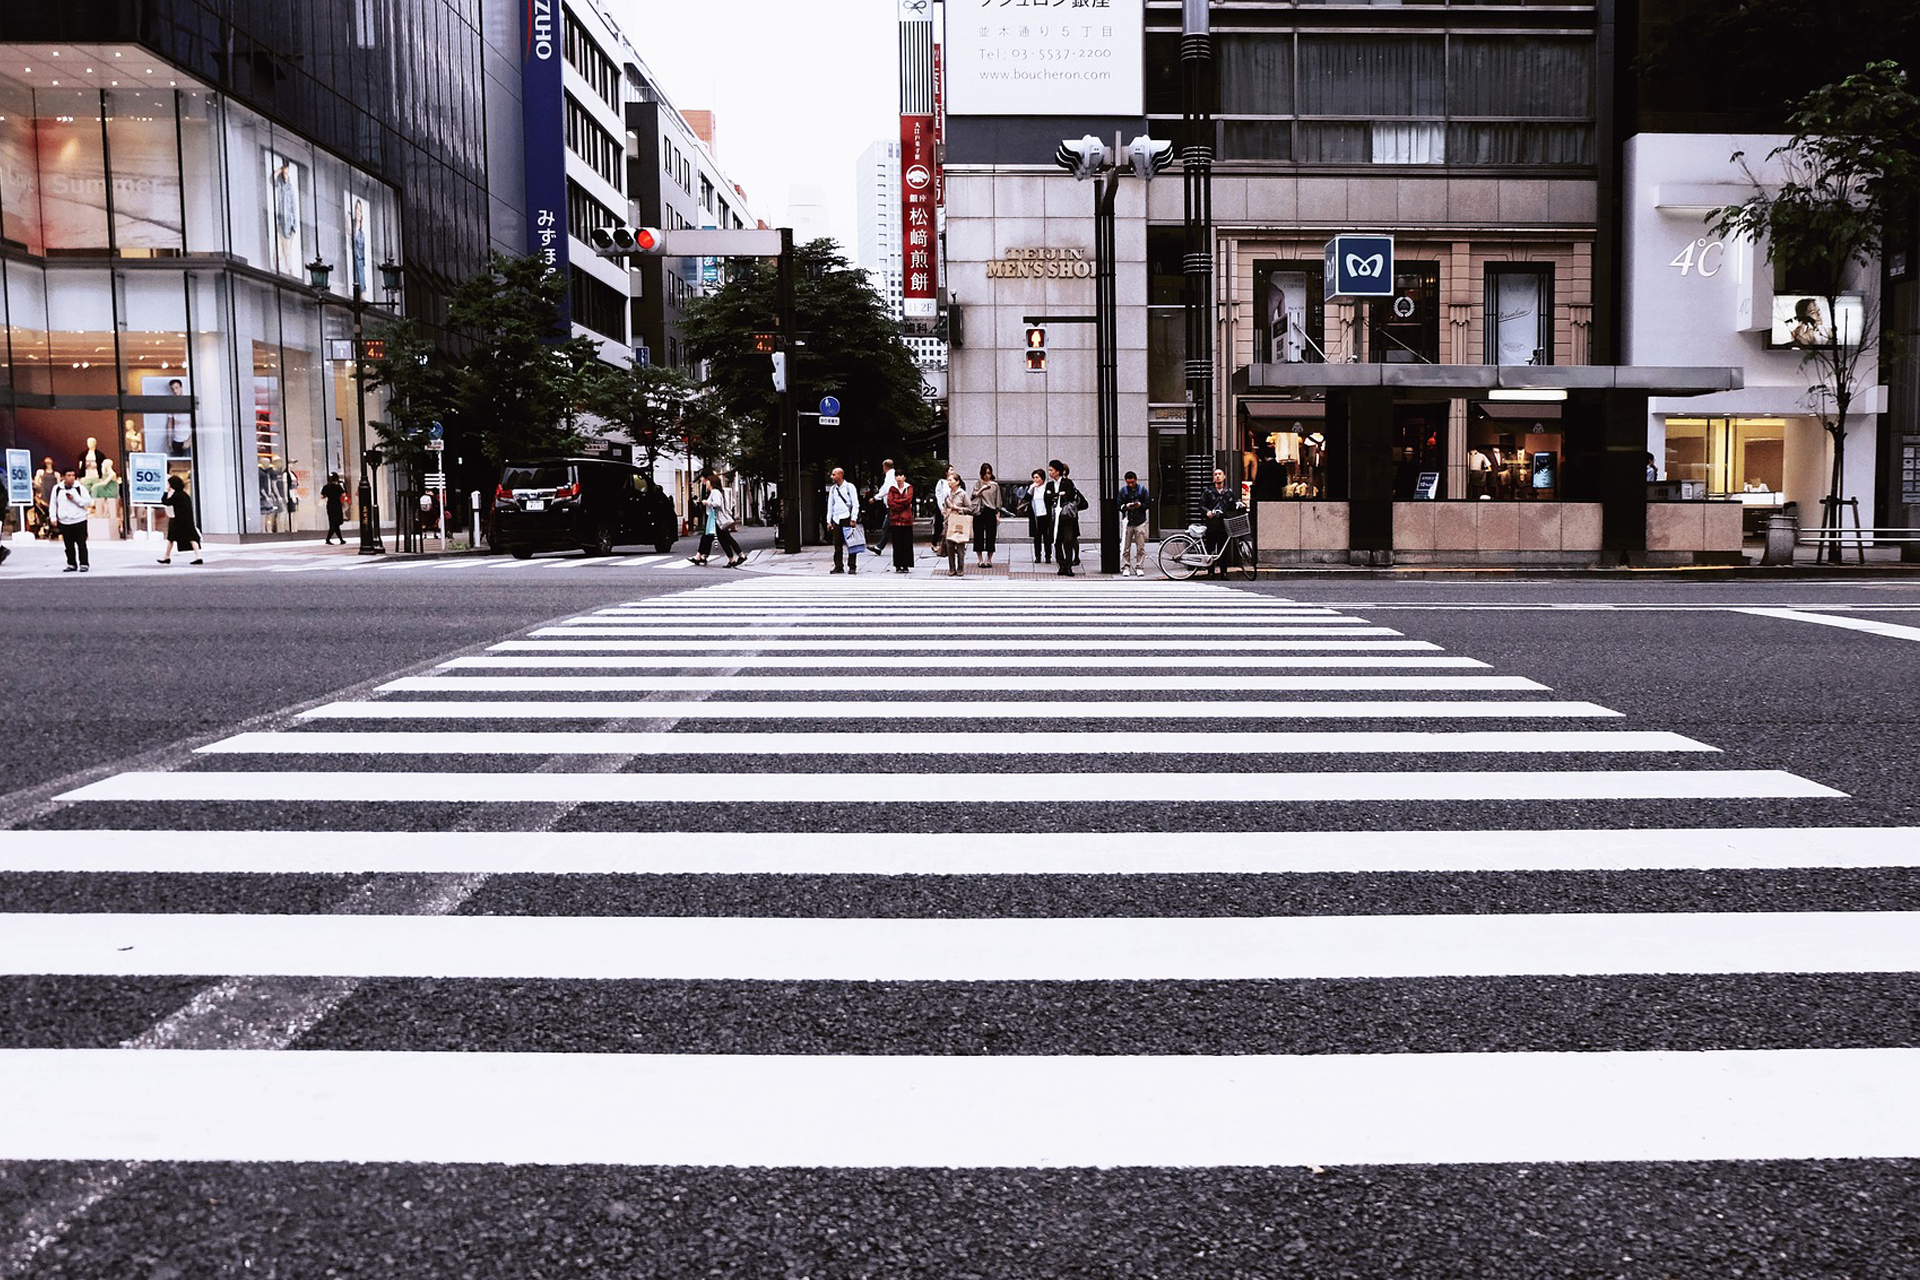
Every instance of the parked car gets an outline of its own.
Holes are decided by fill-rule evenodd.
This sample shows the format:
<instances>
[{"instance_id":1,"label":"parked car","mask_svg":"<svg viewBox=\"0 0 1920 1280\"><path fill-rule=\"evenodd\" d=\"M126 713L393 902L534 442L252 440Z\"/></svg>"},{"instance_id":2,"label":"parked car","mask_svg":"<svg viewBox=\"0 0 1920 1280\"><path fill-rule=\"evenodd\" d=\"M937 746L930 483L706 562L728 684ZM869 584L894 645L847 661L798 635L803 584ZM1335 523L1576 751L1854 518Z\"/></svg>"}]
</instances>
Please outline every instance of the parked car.
<instances>
[{"instance_id":1,"label":"parked car","mask_svg":"<svg viewBox=\"0 0 1920 1280\"><path fill-rule=\"evenodd\" d=\"M578 548L589 556L610 554L617 545L647 544L662 554L671 550L678 532L678 520L669 496L643 470L623 463L582 457L557 457L506 461L492 503L490 538L493 549L524 560L538 550Z\"/></svg>"}]
</instances>

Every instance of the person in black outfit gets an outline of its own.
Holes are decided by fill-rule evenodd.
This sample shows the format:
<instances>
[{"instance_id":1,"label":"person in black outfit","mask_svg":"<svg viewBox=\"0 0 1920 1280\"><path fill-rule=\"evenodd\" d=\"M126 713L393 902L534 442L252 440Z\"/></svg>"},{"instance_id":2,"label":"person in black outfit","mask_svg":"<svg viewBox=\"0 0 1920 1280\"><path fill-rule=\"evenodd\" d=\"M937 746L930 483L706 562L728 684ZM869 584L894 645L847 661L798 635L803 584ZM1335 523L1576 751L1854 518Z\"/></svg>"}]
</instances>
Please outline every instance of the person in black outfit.
<instances>
[{"instance_id":1,"label":"person in black outfit","mask_svg":"<svg viewBox=\"0 0 1920 1280\"><path fill-rule=\"evenodd\" d=\"M1030 485L1025 489L1021 504L1028 519L1036 564L1051 563L1053 554L1051 520L1047 510L1045 497L1047 478L1042 470L1037 469L1032 472Z\"/></svg>"},{"instance_id":2,"label":"person in black outfit","mask_svg":"<svg viewBox=\"0 0 1920 1280\"><path fill-rule=\"evenodd\" d=\"M1203 492L1202 503L1206 517L1205 546L1209 553L1220 555L1206 572L1209 577L1224 577L1233 561L1233 550L1230 546L1225 524L1227 516L1240 513L1241 507L1237 490L1228 486L1226 472L1216 469L1213 474L1213 487Z\"/></svg>"},{"instance_id":3,"label":"person in black outfit","mask_svg":"<svg viewBox=\"0 0 1920 1280\"><path fill-rule=\"evenodd\" d=\"M1045 489L1057 576L1074 576L1074 566L1079 563L1079 514L1088 504L1069 477L1069 468L1062 460L1054 459L1049 461L1049 479Z\"/></svg>"},{"instance_id":4,"label":"person in black outfit","mask_svg":"<svg viewBox=\"0 0 1920 1280\"><path fill-rule=\"evenodd\" d=\"M168 492L162 502L170 511L167 554L157 561L161 564L170 564L175 547L183 551L193 550L195 558L190 562L197 565L203 563L193 501L181 476L175 474L168 477Z\"/></svg>"},{"instance_id":5,"label":"person in black outfit","mask_svg":"<svg viewBox=\"0 0 1920 1280\"><path fill-rule=\"evenodd\" d=\"M345 516L346 491L338 473L330 473L326 484L321 491L321 496L325 502L328 527L326 541L329 545L336 541L343 545L346 541L342 533L342 526Z\"/></svg>"}]
</instances>

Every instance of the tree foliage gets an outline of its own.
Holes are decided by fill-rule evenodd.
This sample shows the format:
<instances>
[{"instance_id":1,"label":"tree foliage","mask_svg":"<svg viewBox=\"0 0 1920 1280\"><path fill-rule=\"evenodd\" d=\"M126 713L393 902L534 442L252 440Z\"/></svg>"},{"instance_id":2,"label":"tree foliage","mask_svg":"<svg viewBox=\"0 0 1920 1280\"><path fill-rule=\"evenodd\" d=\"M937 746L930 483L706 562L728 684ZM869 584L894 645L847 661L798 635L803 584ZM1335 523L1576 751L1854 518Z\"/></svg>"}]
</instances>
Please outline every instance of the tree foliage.
<instances>
[{"instance_id":1,"label":"tree foliage","mask_svg":"<svg viewBox=\"0 0 1920 1280\"><path fill-rule=\"evenodd\" d=\"M1742 152L1732 158L1746 169L1755 190L1746 200L1717 210L1710 220L1716 235L1744 237L1765 245L1766 259L1825 302L1825 336L1803 347L1802 364L1816 379L1809 392L1832 442L1831 499L1843 498L1844 423L1853 403L1878 373L1868 354L1877 347L1876 307L1866 306L1858 333L1848 333L1839 318L1839 298L1857 290L1866 273L1875 268L1887 225L1911 209L1920 170L1920 105L1901 66L1883 60L1799 98L1789 116L1790 138L1767 154L1766 167L1781 176L1771 183L1756 175Z\"/></svg>"},{"instance_id":2,"label":"tree foliage","mask_svg":"<svg viewBox=\"0 0 1920 1280\"><path fill-rule=\"evenodd\" d=\"M880 459L931 447L936 421L922 391L922 379L883 300L863 272L852 270L833 242L822 239L795 248L795 307L798 332L787 340L789 383L803 408L810 408L823 395L841 400L841 427L815 428L802 418L801 451L805 465L845 465L850 475L873 475ZM772 261L736 261L723 288L690 304L682 323L692 356L709 361L709 389L720 410L740 425L739 462L745 470L772 475L778 466L777 405L768 354L755 351L755 335L775 333L778 317L776 271Z\"/></svg>"},{"instance_id":3,"label":"tree foliage","mask_svg":"<svg viewBox=\"0 0 1920 1280\"><path fill-rule=\"evenodd\" d=\"M381 327L378 337L385 344L383 357L365 362L368 391L384 389L389 393L385 417L375 425L382 449L396 464L418 466L427 453L428 427L437 420L445 424L455 421L459 397L458 370L438 352L420 325L403 317Z\"/></svg>"},{"instance_id":4,"label":"tree foliage","mask_svg":"<svg viewBox=\"0 0 1920 1280\"><path fill-rule=\"evenodd\" d=\"M737 431L711 395L688 373L669 366L637 365L629 367L603 366L586 403L588 410L606 423L623 431L634 444L637 464L650 470L661 454L681 453L710 464L733 459L737 444Z\"/></svg>"}]
</instances>

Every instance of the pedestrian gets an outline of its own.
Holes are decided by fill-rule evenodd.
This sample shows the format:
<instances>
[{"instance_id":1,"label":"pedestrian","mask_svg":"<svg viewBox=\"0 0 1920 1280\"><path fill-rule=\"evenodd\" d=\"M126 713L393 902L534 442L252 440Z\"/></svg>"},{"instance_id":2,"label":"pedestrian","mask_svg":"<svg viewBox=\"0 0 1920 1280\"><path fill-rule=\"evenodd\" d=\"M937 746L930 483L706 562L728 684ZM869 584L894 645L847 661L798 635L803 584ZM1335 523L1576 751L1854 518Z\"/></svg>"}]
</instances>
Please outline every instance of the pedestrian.
<instances>
[{"instance_id":1,"label":"pedestrian","mask_svg":"<svg viewBox=\"0 0 1920 1280\"><path fill-rule=\"evenodd\" d=\"M834 555L833 573L851 572L857 573L858 550L847 546L849 530L855 527L860 514L858 495L853 485L845 479L844 468L836 467L831 471L830 482L826 489L826 514Z\"/></svg>"},{"instance_id":2,"label":"pedestrian","mask_svg":"<svg viewBox=\"0 0 1920 1280\"><path fill-rule=\"evenodd\" d=\"M869 543L870 549L876 554L888 544L890 524L888 503L891 493L897 485L902 482L896 471L894 460L887 459L882 462L883 478L875 498L880 508L879 532L877 541L870 538Z\"/></svg>"},{"instance_id":3,"label":"pedestrian","mask_svg":"<svg viewBox=\"0 0 1920 1280\"><path fill-rule=\"evenodd\" d=\"M193 501L180 474L168 476L168 492L161 503L169 509L166 555L157 561L161 564L171 564L173 550L192 551L195 557L190 563L197 565L202 564L201 547Z\"/></svg>"},{"instance_id":4,"label":"pedestrian","mask_svg":"<svg viewBox=\"0 0 1920 1280\"><path fill-rule=\"evenodd\" d=\"M965 559L973 533L973 501L956 468L949 466L943 484L943 493L937 518L943 529L949 576L964 576Z\"/></svg>"},{"instance_id":5,"label":"pedestrian","mask_svg":"<svg viewBox=\"0 0 1920 1280\"><path fill-rule=\"evenodd\" d=\"M78 483L74 469L67 469L51 491L49 502L50 517L57 528L65 550L66 566L63 572L87 572L89 568L87 537L91 494L86 487Z\"/></svg>"},{"instance_id":6,"label":"pedestrian","mask_svg":"<svg viewBox=\"0 0 1920 1280\"><path fill-rule=\"evenodd\" d=\"M1207 577L1225 577L1234 560L1234 555L1226 529L1226 517L1242 510L1237 492L1229 487L1225 471L1217 468L1213 473L1212 487L1202 493L1202 505L1206 519L1205 547L1209 554L1215 557L1207 572Z\"/></svg>"},{"instance_id":7,"label":"pedestrian","mask_svg":"<svg viewBox=\"0 0 1920 1280\"><path fill-rule=\"evenodd\" d=\"M982 463L979 470L979 478L971 492L973 512L973 546L979 567L986 568L991 567L996 549L997 527L1002 498L1000 488L990 464Z\"/></svg>"},{"instance_id":8,"label":"pedestrian","mask_svg":"<svg viewBox=\"0 0 1920 1280\"><path fill-rule=\"evenodd\" d=\"M893 551L893 565L895 572L904 573L911 571L913 556L912 534L915 518L913 487L904 475L896 473L893 484L884 491L888 515L888 539Z\"/></svg>"},{"instance_id":9,"label":"pedestrian","mask_svg":"<svg viewBox=\"0 0 1920 1280\"><path fill-rule=\"evenodd\" d=\"M1030 536L1033 544L1035 564L1051 563L1053 550L1052 529L1046 501L1046 474L1037 468L1032 473L1030 485L1026 487L1021 506L1028 519Z\"/></svg>"},{"instance_id":10,"label":"pedestrian","mask_svg":"<svg viewBox=\"0 0 1920 1280\"><path fill-rule=\"evenodd\" d=\"M1057 458L1048 463L1048 482L1045 489L1051 520L1052 541L1057 576L1074 576L1074 566L1079 563L1079 514L1087 505L1086 500L1071 480L1067 464Z\"/></svg>"},{"instance_id":11,"label":"pedestrian","mask_svg":"<svg viewBox=\"0 0 1920 1280\"><path fill-rule=\"evenodd\" d=\"M331 471L320 495L324 500L328 525L326 544L331 545L337 542L343 546L346 541L342 532L342 526L345 518L347 492L339 474Z\"/></svg>"},{"instance_id":12,"label":"pedestrian","mask_svg":"<svg viewBox=\"0 0 1920 1280\"><path fill-rule=\"evenodd\" d=\"M861 521L869 554L877 555L885 544L888 513L884 498L879 491L869 487L862 490Z\"/></svg>"},{"instance_id":13,"label":"pedestrian","mask_svg":"<svg viewBox=\"0 0 1920 1280\"><path fill-rule=\"evenodd\" d=\"M1118 506L1123 521L1122 576L1144 576L1143 564L1146 555L1147 525L1150 496L1148 489L1138 481L1137 473L1130 470L1125 473L1123 485L1118 494Z\"/></svg>"},{"instance_id":14,"label":"pedestrian","mask_svg":"<svg viewBox=\"0 0 1920 1280\"><path fill-rule=\"evenodd\" d=\"M937 557L946 557L949 553L948 540L946 534L946 514L949 495L952 489L958 487L964 492L964 487L955 468L949 465L935 485L933 495L933 518L931 524L930 553Z\"/></svg>"},{"instance_id":15,"label":"pedestrian","mask_svg":"<svg viewBox=\"0 0 1920 1280\"><path fill-rule=\"evenodd\" d=\"M707 563L712 545L716 536L727 559L726 568L738 568L746 557L731 533L738 523L731 511L728 492L717 472L709 471L705 477L705 518L702 537L694 563L703 565Z\"/></svg>"}]
</instances>

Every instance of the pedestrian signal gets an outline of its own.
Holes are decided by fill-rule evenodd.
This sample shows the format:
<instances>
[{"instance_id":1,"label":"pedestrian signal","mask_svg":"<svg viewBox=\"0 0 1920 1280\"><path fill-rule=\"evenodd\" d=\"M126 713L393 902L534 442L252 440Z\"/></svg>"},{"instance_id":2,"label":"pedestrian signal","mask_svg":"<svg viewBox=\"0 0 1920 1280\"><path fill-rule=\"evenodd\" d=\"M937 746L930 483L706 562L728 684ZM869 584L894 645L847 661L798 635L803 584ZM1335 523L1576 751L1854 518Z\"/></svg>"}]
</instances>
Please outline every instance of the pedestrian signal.
<instances>
[{"instance_id":1,"label":"pedestrian signal","mask_svg":"<svg viewBox=\"0 0 1920 1280\"><path fill-rule=\"evenodd\" d=\"M1031 326L1026 329L1025 365L1027 372L1044 373L1047 368L1046 329L1039 326Z\"/></svg>"}]
</instances>

